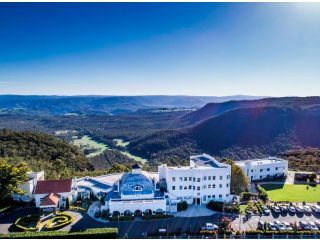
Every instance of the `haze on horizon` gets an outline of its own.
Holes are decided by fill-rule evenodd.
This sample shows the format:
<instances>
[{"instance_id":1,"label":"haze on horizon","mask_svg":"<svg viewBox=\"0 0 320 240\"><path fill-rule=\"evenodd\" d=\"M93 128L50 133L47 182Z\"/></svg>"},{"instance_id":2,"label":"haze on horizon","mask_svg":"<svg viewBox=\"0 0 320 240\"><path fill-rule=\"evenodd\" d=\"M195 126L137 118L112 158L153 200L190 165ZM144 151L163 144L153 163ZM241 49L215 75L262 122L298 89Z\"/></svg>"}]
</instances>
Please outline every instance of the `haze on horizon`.
<instances>
[{"instance_id":1,"label":"haze on horizon","mask_svg":"<svg viewBox=\"0 0 320 240\"><path fill-rule=\"evenodd\" d=\"M306 96L319 95L320 79L320 3L0 3L0 94L72 95L171 95L225 96L230 95L279 96Z\"/></svg>"}]
</instances>

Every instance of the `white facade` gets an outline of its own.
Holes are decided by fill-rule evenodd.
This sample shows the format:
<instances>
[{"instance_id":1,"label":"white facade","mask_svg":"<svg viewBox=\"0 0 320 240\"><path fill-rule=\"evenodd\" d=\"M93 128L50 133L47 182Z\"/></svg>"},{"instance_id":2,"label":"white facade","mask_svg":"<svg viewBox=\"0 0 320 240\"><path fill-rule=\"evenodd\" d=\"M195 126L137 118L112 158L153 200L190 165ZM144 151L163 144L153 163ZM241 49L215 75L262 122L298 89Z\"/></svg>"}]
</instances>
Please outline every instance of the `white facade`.
<instances>
[{"instance_id":1,"label":"white facade","mask_svg":"<svg viewBox=\"0 0 320 240\"><path fill-rule=\"evenodd\" d=\"M18 201L30 202L31 201L35 198L34 197L33 193L35 188L38 181L39 180L44 180L44 171L40 171L42 172L28 172L28 181L18 186L18 188L23 190L25 193L21 195L22 194L13 194L12 196L13 200Z\"/></svg>"},{"instance_id":2,"label":"white facade","mask_svg":"<svg viewBox=\"0 0 320 240\"><path fill-rule=\"evenodd\" d=\"M256 159L240 161L235 162L236 164L242 168L244 172L248 177L250 182L252 181L266 179L264 178L272 177L287 176L288 170L288 161L280 158L270 157L269 158L261 159Z\"/></svg>"},{"instance_id":3,"label":"white facade","mask_svg":"<svg viewBox=\"0 0 320 240\"><path fill-rule=\"evenodd\" d=\"M217 161L216 159L206 154L194 156L190 156L190 165L181 167L169 167L165 164L159 166L159 179L166 182L167 191L181 201L185 201L189 204L207 204L210 200L217 201L230 201L232 197L230 195L231 166Z\"/></svg>"},{"instance_id":4,"label":"white facade","mask_svg":"<svg viewBox=\"0 0 320 240\"><path fill-rule=\"evenodd\" d=\"M130 173L125 173L114 185L113 190L108 192L106 196L105 203L101 208L103 210L109 210L110 215L117 213L121 215L130 215L141 216L145 214L166 213L167 211L166 204L166 200L164 194L159 191L156 187L156 180L151 178L147 173L142 173L141 168L137 165L135 165Z\"/></svg>"}]
</instances>

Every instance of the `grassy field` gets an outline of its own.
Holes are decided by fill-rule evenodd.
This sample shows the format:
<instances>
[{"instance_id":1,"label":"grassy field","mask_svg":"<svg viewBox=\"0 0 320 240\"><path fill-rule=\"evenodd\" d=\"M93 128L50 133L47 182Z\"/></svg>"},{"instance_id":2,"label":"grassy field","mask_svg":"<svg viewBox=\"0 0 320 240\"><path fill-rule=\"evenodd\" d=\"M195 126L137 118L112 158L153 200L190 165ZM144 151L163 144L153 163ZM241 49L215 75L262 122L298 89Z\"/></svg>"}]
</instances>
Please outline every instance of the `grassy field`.
<instances>
[{"instance_id":1,"label":"grassy field","mask_svg":"<svg viewBox=\"0 0 320 240\"><path fill-rule=\"evenodd\" d=\"M118 146L126 147L130 142L126 142L122 139L113 139L116 143L117 147Z\"/></svg>"},{"instance_id":2,"label":"grassy field","mask_svg":"<svg viewBox=\"0 0 320 240\"><path fill-rule=\"evenodd\" d=\"M73 140L73 144L81 148L86 147L98 149L96 152L91 153L86 156L88 157L93 157L99 155L104 151L107 149L109 149L108 146L102 143L99 143L93 140L88 136L84 135L81 139L77 139Z\"/></svg>"},{"instance_id":3,"label":"grassy field","mask_svg":"<svg viewBox=\"0 0 320 240\"><path fill-rule=\"evenodd\" d=\"M301 202L305 201L306 202L316 202L320 201L320 186L312 187L307 185L293 184L264 184L262 185L261 185L268 193L269 198L274 201L282 201Z\"/></svg>"}]
</instances>

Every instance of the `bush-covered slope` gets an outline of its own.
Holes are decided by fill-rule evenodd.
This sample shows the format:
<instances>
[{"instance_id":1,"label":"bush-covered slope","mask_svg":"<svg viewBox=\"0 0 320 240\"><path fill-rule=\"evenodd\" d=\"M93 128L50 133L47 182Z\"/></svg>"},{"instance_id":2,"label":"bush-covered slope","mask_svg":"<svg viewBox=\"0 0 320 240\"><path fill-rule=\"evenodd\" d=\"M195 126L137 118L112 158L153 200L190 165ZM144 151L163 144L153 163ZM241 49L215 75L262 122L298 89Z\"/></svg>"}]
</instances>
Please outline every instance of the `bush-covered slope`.
<instances>
[{"instance_id":1,"label":"bush-covered slope","mask_svg":"<svg viewBox=\"0 0 320 240\"><path fill-rule=\"evenodd\" d=\"M320 147L320 112L318 106L303 108L290 107L265 107L236 109L206 120L191 128L163 131L157 133L131 142L128 147L132 151L139 155L150 158L150 161L156 163L169 161L174 155L186 156L190 153L195 152L199 153L204 152L217 156L231 158L236 160L250 158L277 155L281 153L297 147Z\"/></svg>"},{"instance_id":2,"label":"bush-covered slope","mask_svg":"<svg viewBox=\"0 0 320 240\"><path fill-rule=\"evenodd\" d=\"M31 131L16 132L3 129L5 130L0 130L0 158L5 158L11 161L25 161L32 170L35 171L45 170L45 175L46 179L55 178L69 177L73 171L93 170L93 168L89 161L79 149L61 140L46 134L30 132Z\"/></svg>"}]
</instances>

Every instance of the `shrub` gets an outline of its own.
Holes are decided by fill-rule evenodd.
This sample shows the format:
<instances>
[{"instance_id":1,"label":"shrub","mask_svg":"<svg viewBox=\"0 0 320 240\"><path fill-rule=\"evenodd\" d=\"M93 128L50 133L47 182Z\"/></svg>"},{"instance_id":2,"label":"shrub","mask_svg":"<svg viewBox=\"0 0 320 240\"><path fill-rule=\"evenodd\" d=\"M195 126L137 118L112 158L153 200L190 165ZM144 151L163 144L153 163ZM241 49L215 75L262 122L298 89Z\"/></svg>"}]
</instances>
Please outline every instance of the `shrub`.
<instances>
[{"instance_id":1,"label":"shrub","mask_svg":"<svg viewBox=\"0 0 320 240\"><path fill-rule=\"evenodd\" d=\"M256 189L258 192L258 194L259 198L260 198L264 201L266 201L268 197L267 191L262 187L259 185L258 186L257 184Z\"/></svg>"},{"instance_id":2,"label":"shrub","mask_svg":"<svg viewBox=\"0 0 320 240\"><path fill-rule=\"evenodd\" d=\"M26 231L37 231L39 229L40 225L40 217L35 215L27 215L29 216L22 217L16 220L15 225L19 230ZM30 227L28 226L32 223L36 224L35 225L35 227Z\"/></svg>"},{"instance_id":3,"label":"shrub","mask_svg":"<svg viewBox=\"0 0 320 240\"><path fill-rule=\"evenodd\" d=\"M57 213L56 216L49 220L45 226L46 230L56 230L68 225L74 221L74 217L70 214L66 213ZM55 225L53 224L56 223Z\"/></svg>"},{"instance_id":4,"label":"shrub","mask_svg":"<svg viewBox=\"0 0 320 240\"><path fill-rule=\"evenodd\" d=\"M249 192L242 192L240 196L241 201L248 201L252 199L257 197L257 194Z\"/></svg>"},{"instance_id":5,"label":"shrub","mask_svg":"<svg viewBox=\"0 0 320 240\"><path fill-rule=\"evenodd\" d=\"M177 211L183 211L188 209L188 205L186 201L181 201L183 202L179 202L177 205Z\"/></svg>"},{"instance_id":6,"label":"shrub","mask_svg":"<svg viewBox=\"0 0 320 240\"><path fill-rule=\"evenodd\" d=\"M222 211L223 209L223 204L225 203L221 202L216 202L211 200L207 205L207 208L214 211Z\"/></svg>"},{"instance_id":7,"label":"shrub","mask_svg":"<svg viewBox=\"0 0 320 240\"><path fill-rule=\"evenodd\" d=\"M90 238L99 239L113 239L117 238L118 233L118 229L116 228L95 228L91 229L87 229L83 231L61 231L39 232L27 232L21 233L17 232L6 234L0 234L0 238L17 238L38 239L47 239L51 238L56 239L70 239L72 238L77 239L82 238L86 239Z\"/></svg>"}]
</instances>

